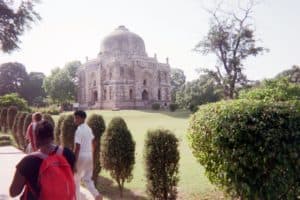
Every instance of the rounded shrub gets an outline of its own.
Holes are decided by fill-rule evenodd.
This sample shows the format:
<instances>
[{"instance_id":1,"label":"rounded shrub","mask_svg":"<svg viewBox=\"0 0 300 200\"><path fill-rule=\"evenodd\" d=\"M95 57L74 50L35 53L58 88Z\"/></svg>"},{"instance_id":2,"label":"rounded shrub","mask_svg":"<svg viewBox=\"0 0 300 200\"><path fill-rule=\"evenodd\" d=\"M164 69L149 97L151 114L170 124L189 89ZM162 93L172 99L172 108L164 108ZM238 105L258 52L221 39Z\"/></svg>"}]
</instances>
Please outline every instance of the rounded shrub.
<instances>
[{"instance_id":1,"label":"rounded shrub","mask_svg":"<svg viewBox=\"0 0 300 200\"><path fill-rule=\"evenodd\" d=\"M61 140L61 130L62 124L66 116L64 115L60 115L58 119L57 124L55 127L54 131L55 139L55 143L59 145L62 143Z\"/></svg>"},{"instance_id":2,"label":"rounded shrub","mask_svg":"<svg viewBox=\"0 0 300 200\"><path fill-rule=\"evenodd\" d=\"M169 110L173 112L177 110L178 109L178 105L174 103L170 103L172 104L169 104Z\"/></svg>"},{"instance_id":3,"label":"rounded shrub","mask_svg":"<svg viewBox=\"0 0 300 200\"><path fill-rule=\"evenodd\" d=\"M8 129L11 130L12 128L15 117L18 111L17 107L15 106L11 106L8 108L7 115L7 123L6 121Z\"/></svg>"},{"instance_id":4,"label":"rounded shrub","mask_svg":"<svg viewBox=\"0 0 300 200\"><path fill-rule=\"evenodd\" d=\"M7 123L7 113L8 109L5 107L3 108L2 108L0 117L1 131L5 133L6 133L8 128Z\"/></svg>"},{"instance_id":5,"label":"rounded shrub","mask_svg":"<svg viewBox=\"0 0 300 200\"><path fill-rule=\"evenodd\" d=\"M55 123L51 115L49 114L43 114L42 117L42 119L47 121L51 123L50 124L54 127L53 128L55 127Z\"/></svg>"},{"instance_id":6,"label":"rounded shrub","mask_svg":"<svg viewBox=\"0 0 300 200\"><path fill-rule=\"evenodd\" d=\"M9 94L5 94L7 95L0 96L0 107L4 107L8 108L10 106L15 106L19 109L17 110L25 111L29 111L30 109L26 100L22 98L16 93L11 93Z\"/></svg>"},{"instance_id":7,"label":"rounded shrub","mask_svg":"<svg viewBox=\"0 0 300 200\"><path fill-rule=\"evenodd\" d=\"M92 129L93 134L95 138L95 149L93 157L94 164L93 173L93 180L97 182L98 174L99 174L101 170L100 159L100 145L101 137L103 134L105 130L105 122L102 116L101 115L93 114L88 118L87 122L88 126Z\"/></svg>"},{"instance_id":8,"label":"rounded shrub","mask_svg":"<svg viewBox=\"0 0 300 200\"><path fill-rule=\"evenodd\" d=\"M25 133L23 132L24 122L26 117L28 113L22 112L19 117L19 120L17 126L17 132L18 140L20 145L19 146L21 150L25 151L27 143L25 139Z\"/></svg>"},{"instance_id":9,"label":"rounded shrub","mask_svg":"<svg viewBox=\"0 0 300 200\"><path fill-rule=\"evenodd\" d=\"M198 112L193 115L190 121L188 138L194 155L206 170L206 173L211 182L225 189L231 196L243 199L297 199L300 194L300 105L300 101L294 101L278 102L266 103L261 101L241 100L235 100L201 106Z\"/></svg>"},{"instance_id":10,"label":"rounded shrub","mask_svg":"<svg viewBox=\"0 0 300 200\"><path fill-rule=\"evenodd\" d=\"M152 106L152 110L159 110L160 108L160 104L158 103L153 103Z\"/></svg>"},{"instance_id":11,"label":"rounded shrub","mask_svg":"<svg viewBox=\"0 0 300 200\"><path fill-rule=\"evenodd\" d=\"M147 184L147 192L151 199L170 200L175 200L177 196L177 191L176 187L179 179L178 173L179 165L179 161L180 157L178 147L178 140L172 132L168 130L164 129L158 129L156 130L149 130L145 142L144 157L145 161Z\"/></svg>"},{"instance_id":12,"label":"rounded shrub","mask_svg":"<svg viewBox=\"0 0 300 200\"><path fill-rule=\"evenodd\" d=\"M31 124L32 120L32 115L31 113L27 113L24 120L23 129L23 135L26 136L28 126ZM26 146L28 145L29 141L28 142L25 138L25 142Z\"/></svg>"},{"instance_id":13,"label":"rounded shrub","mask_svg":"<svg viewBox=\"0 0 300 200\"><path fill-rule=\"evenodd\" d=\"M21 145L19 140L18 131L18 126L20 118L20 117L22 114L22 112L18 112L15 117L14 122L12 128L12 132L13 138L15 142L16 145L20 148L21 148Z\"/></svg>"},{"instance_id":14,"label":"rounded shrub","mask_svg":"<svg viewBox=\"0 0 300 200\"><path fill-rule=\"evenodd\" d=\"M61 128L62 140L62 144L63 146L68 148L72 150L74 149L74 140L75 132L77 127L75 123L74 122L74 118L72 114L68 114L63 121Z\"/></svg>"},{"instance_id":15,"label":"rounded shrub","mask_svg":"<svg viewBox=\"0 0 300 200\"><path fill-rule=\"evenodd\" d=\"M114 117L110 122L107 129L105 133L102 137L101 144L101 149L100 153L101 163L102 167L110 172L111 177L116 180L120 191L120 196L123 197L123 191L125 179L129 182L133 179L132 173L133 167L135 163L135 143L132 138L131 134L127 127L126 122L120 117Z\"/></svg>"}]
</instances>

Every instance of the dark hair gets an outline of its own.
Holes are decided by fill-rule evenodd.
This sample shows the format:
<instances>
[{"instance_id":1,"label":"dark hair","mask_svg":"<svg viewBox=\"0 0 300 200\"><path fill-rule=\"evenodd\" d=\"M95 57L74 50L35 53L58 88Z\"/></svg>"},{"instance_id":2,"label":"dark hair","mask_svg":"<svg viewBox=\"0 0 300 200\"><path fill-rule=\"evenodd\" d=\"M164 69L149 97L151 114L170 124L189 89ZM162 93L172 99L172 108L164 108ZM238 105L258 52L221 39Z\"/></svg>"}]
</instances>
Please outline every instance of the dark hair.
<instances>
[{"instance_id":1,"label":"dark hair","mask_svg":"<svg viewBox=\"0 0 300 200\"><path fill-rule=\"evenodd\" d=\"M85 111L81 110L78 110L74 112L75 117L76 116L79 116L80 118L85 119L87 116Z\"/></svg>"},{"instance_id":2,"label":"dark hair","mask_svg":"<svg viewBox=\"0 0 300 200\"><path fill-rule=\"evenodd\" d=\"M49 121L45 120L41 120L43 121L38 122L36 127L35 129L36 139L40 141L44 141L49 139L53 140L54 138L53 126L52 125Z\"/></svg>"},{"instance_id":3,"label":"dark hair","mask_svg":"<svg viewBox=\"0 0 300 200\"><path fill-rule=\"evenodd\" d=\"M38 122L42 120L42 114L38 112L37 112L33 114L33 118Z\"/></svg>"}]
</instances>

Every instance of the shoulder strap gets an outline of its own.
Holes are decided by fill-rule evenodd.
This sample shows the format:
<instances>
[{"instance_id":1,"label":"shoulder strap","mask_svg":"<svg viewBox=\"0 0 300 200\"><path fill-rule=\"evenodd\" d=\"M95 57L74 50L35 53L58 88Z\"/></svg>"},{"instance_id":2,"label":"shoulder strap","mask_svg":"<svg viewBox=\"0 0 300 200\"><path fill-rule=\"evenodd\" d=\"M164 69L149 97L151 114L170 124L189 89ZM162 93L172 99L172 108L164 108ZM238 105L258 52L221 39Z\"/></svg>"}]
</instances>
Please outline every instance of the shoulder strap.
<instances>
[{"instance_id":1,"label":"shoulder strap","mask_svg":"<svg viewBox=\"0 0 300 200\"><path fill-rule=\"evenodd\" d=\"M57 146L56 150L56 154L59 155L63 155L63 147L61 146Z\"/></svg>"}]
</instances>

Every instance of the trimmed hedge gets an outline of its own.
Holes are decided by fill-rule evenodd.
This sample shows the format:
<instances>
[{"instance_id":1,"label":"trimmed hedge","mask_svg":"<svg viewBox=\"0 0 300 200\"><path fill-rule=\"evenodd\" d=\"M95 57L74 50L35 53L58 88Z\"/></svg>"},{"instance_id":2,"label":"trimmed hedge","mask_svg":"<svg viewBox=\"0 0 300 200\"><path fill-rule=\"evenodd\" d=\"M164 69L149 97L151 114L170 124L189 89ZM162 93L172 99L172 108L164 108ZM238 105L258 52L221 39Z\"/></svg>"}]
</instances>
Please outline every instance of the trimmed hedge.
<instances>
[{"instance_id":1,"label":"trimmed hedge","mask_svg":"<svg viewBox=\"0 0 300 200\"><path fill-rule=\"evenodd\" d=\"M172 104L169 104L169 110L172 112L176 111L178 109L178 105L174 103L170 103Z\"/></svg>"},{"instance_id":2,"label":"trimmed hedge","mask_svg":"<svg viewBox=\"0 0 300 200\"><path fill-rule=\"evenodd\" d=\"M300 101L293 101L265 103L261 101L235 100L201 106L198 112L193 115L190 121L189 131L188 135L193 154L204 167L207 175L211 182L225 189L231 196L243 199L297 199L300 194L300 105Z\"/></svg>"},{"instance_id":3,"label":"trimmed hedge","mask_svg":"<svg viewBox=\"0 0 300 200\"><path fill-rule=\"evenodd\" d=\"M135 143L132 138L131 134L127 127L126 122L120 117L114 117L110 122L106 131L104 135L102 136L100 157L101 159L101 164L103 168L109 171L112 178L115 179L118 185L121 198L123 195L124 184L125 180L130 183L133 177L132 173L133 167L135 163Z\"/></svg>"},{"instance_id":4,"label":"trimmed hedge","mask_svg":"<svg viewBox=\"0 0 300 200\"><path fill-rule=\"evenodd\" d=\"M153 103L152 105L152 109L155 110L159 110L160 108L160 104L158 103Z\"/></svg>"},{"instance_id":5,"label":"trimmed hedge","mask_svg":"<svg viewBox=\"0 0 300 200\"><path fill-rule=\"evenodd\" d=\"M15 106L11 106L8 108L7 115L7 123L6 121L8 129L11 130L12 128L15 117L18 111L18 108Z\"/></svg>"},{"instance_id":6,"label":"trimmed hedge","mask_svg":"<svg viewBox=\"0 0 300 200\"><path fill-rule=\"evenodd\" d=\"M15 141L15 142L20 149L20 147L21 145L19 140L18 131L18 126L20 118L20 117L22 114L22 112L18 112L15 117L14 122L12 128L11 132L12 131L13 138Z\"/></svg>"},{"instance_id":7,"label":"trimmed hedge","mask_svg":"<svg viewBox=\"0 0 300 200\"><path fill-rule=\"evenodd\" d=\"M23 135L26 136L27 129L30 124L32 121L32 113L27 113L27 114L24 119L23 130ZM25 142L26 148L27 146L29 142L29 141L26 140L26 138L25 138Z\"/></svg>"},{"instance_id":8,"label":"trimmed hedge","mask_svg":"<svg viewBox=\"0 0 300 200\"><path fill-rule=\"evenodd\" d=\"M50 124L54 127L53 128L55 127L55 123L51 115L49 114L43 114L42 117L42 119L47 121L51 123Z\"/></svg>"},{"instance_id":9,"label":"trimmed hedge","mask_svg":"<svg viewBox=\"0 0 300 200\"><path fill-rule=\"evenodd\" d=\"M168 130L162 129L148 131L147 136L145 142L144 157L145 161L147 184L147 192L151 199L170 200L175 200L177 196L177 189L176 187L179 180L178 172L179 166L179 161L180 157L178 147L178 140L172 132Z\"/></svg>"},{"instance_id":10,"label":"trimmed hedge","mask_svg":"<svg viewBox=\"0 0 300 200\"><path fill-rule=\"evenodd\" d=\"M68 148L72 150L74 149L74 140L75 132L77 127L75 123L74 122L74 117L71 113L70 115L67 115L63 121L61 128L62 140L62 144L63 146Z\"/></svg>"},{"instance_id":11,"label":"trimmed hedge","mask_svg":"<svg viewBox=\"0 0 300 200\"><path fill-rule=\"evenodd\" d=\"M8 109L5 107L6 108L2 108L1 112L0 117L1 131L5 133L6 133L8 128L7 123L7 113Z\"/></svg>"},{"instance_id":12,"label":"trimmed hedge","mask_svg":"<svg viewBox=\"0 0 300 200\"><path fill-rule=\"evenodd\" d=\"M98 176L101 170L100 159L100 144L101 137L103 134L105 130L105 122L102 116L101 115L93 114L88 118L87 122L88 126L92 129L93 134L95 138L95 151L93 155L94 166L93 169L93 179L96 183L97 182Z\"/></svg>"},{"instance_id":13,"label":"trimmed hedge","mask_svg":"<svg viewBox=\"0 0 300 200\"><path fill-rule=\"evenodd\" d=\"M27 143L25 139L25 133L23 131L24 122L26 117L28 113L22 112L19 117L18 123L17 126L17 133L19 144L19 148L24 151L25 151Z\"/></svg>"},{"instance_id":14,"label":"trimmed hedge","mask_svg":"<svg viewBox=\"0 0 300 200\"><path fill-rule=\"evenodd\" d=\"M61 138L61 130L62 124L66 116L64 115L60 115L58 119L57 124L55 127L54 132L55 139L55 143L59 145L62 143Z\"/></svg>"}]
</instances>

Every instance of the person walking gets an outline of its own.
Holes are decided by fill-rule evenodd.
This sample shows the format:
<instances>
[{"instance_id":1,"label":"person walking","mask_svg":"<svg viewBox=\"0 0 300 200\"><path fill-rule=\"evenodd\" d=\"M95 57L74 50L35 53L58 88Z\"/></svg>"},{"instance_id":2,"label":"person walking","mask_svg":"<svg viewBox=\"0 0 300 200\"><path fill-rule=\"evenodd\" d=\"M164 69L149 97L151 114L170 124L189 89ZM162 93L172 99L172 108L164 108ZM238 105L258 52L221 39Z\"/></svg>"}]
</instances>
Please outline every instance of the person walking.
<instances>
[{"instance_id":1,"label":"person walking","mask_svg":"<svg viewBox=\"0 0 300 200\"><path fill-rule=\"evenodd\" d=\"M77 200L80 200L80 186L81 180L93 196L94 196L95 200L102 200L102 196L95 187L94 183L92 179L93 169L93 164L94 142L94 136L91 129L85 122L86 116L87 116L85 112L81 110L74 111L74 121L77 126L75 134L74 142L75 148L74 150L76 162L75 169L75 174L76 196Z\"/></svg>"},{"instance_id":2,"label":"person walking","mask_svg":"<svg viewBox=\"0 0 300 200\"><path fill-rule=\"evenodd\" d=\"M26 153L30 153L35 151L37 150L36 143L36 139L35 132L36 124L42 120L42 116L41 113L37 112L32 115L32 121L27 128L26 134L25 137L28 142L28 144L25 151Z\"/></svg>"},{"instance_id":3,"label":"person walking","mask_svg":"<svg viewBox=\"0 0 300 200\"><path fill-rule=\"evenodd\" d=\"M54 139L53 126L47 121L42 121L37 123L35 128L36 146L38 150L24 157L17 165L15 174L10 187L10 197L16 197L24 190L21 196L21 200L36 200L40 199L47 200L53 199L68 200L76 200L76 195L74 177L75 154L69 149L60 147L54 144Z\"/></svg>"}]
</instances>

